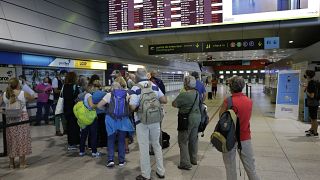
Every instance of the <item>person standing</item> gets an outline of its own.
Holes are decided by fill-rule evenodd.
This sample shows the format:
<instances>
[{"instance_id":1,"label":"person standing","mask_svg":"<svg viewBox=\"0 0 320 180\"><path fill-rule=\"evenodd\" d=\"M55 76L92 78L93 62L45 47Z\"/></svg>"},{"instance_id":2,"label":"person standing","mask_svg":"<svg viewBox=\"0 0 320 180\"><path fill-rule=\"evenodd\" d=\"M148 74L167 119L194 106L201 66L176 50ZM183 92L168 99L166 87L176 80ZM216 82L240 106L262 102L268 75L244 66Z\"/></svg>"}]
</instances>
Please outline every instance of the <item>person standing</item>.
<instances>
[{"instance_id":1,"label":"person standing","mask_svg":"<svg viewBox=\"0 0 320 180\"><path fill-rule=\"evenodd\" d=\"M196 80L196 88L195 88L198 92L200 96L200 100L202 104L205 101L206 97L206 92L204 84L199 80L199 73L194 71L194 72L191 73L191 77L192 75Z\"/></svg>"},{"instance_id":2,"label":"person standing","mask_svg":"<svg viewBox=\"0 0 320 180\"><path fill-rule=\"evenodd\" d=\"M246 172L250 180L260 180L256 172L255 166L255 162L251 140L250 120L252 111L252 104L253 106L252 100L243 94L242 91L245 85L244 78L237 76L228 79L229 86L231 93L232 102L232 106L237 115L239 119L240 129L240 139L242 150L238 152L243 165ZM222 153L225 166L226 170L227 180L237 180L236 161L236 150L237 144L231 151L226 153ZM228 109L227 99L225 99L219 112L220 116Z\"/></svg>"},{"instance_id":3,"label":"person standing","mask_svg":"<svg viewBox=\"0 0 320 180\"><path fill-rule=\"evenodd\" d=\"M67 74L67 71L63 70L61 70L59 74L52 80L52 86L53 90L54 98L53 112L55 112L55 110L60 94L63 87L63 85L65 78ZM55 115L54 119L55 119L56 136L62 136L65 134L67 134L66 121L63 114L58 114L60 115ZM60 122L62 123L63 131L63 133L61 133L60 126Z\"/></svg>"},{"instance_id":4,"label":"person standing","mask_svg":"<svg viewBox=\"0 0 320 180\"><path fill-rule=\"evenodd\" d=\"M216 98L217 90L218 81L216 77L212 77L214 78L211 80L212 89L213 97Z\"/></svg>"},{"instance_id":5,"label":"person standing","mask_svg":"<svg viewBox=\"0 0 320 180\"><path fill-rule=\"evenodd\" d=\"M178 130L178 142L180 150L180 163L178 167L180 169L187 170L191 170L193 165L197 165L198 140L198 128L201 120L201 116L199 104L199 97L198 93L195 89L196 85L196 79L192 76L186 76L184 80L184 87L186 91L179 94L172 104L173 107L179 108L179 113L186 113L190 112L188 119L188 125L187 129L183 130Z\"/></svg>"},{"instance_id":6,"label":"person standing","mask_svg":"<svg viewBox=\"0 0 320 180\"><path fill-rule=\"evenodd\" d=\"M318 111L319 101L316 97L315 93L317 92L317 83L314 79L315 75L315 72L311 70L306 70L304 77L306 78L308 82L306 90L307 98L306 100L309 111L309 116L311 120L311 127L309 130L305 131L307 133L306 136L319 136L318 131L317 113Z\"/></svg>"},{"instance_id":7,"label":"person standing","mask_svg":"<svg viewBox=\"0 0 320 180\"><path fill-rule=\"evenodd\" d=\"M62 95L64 99L64 106L63 110L65 118L67 122L68 150L76 150L80 142L80 128L78 124L77 125L77 120L74 114L73 109L74 106L79 93L79 90L77 84L77 77L76 73L72 72L69 72L66 77L65 80L64 86L62 91Z\"/></svg>"},{"instance_id":8,"label":"person standing","mask_svg":"<svg viewBox=\"0 0 320 180\"><path fill-rule=\"evenodd\" d=\"M126 81L122 76L121 72L118 70L114 70L111 75L112 76L114 80L113 82L118 82L122 87L123 88L127 88L127 84Z\"/></svg>"},{"instance_id":9,"label":"person standing","mask_svg":"<svg viewBox=\"0 0 320 180\"><path fill-rule=\"evenodd\" d=\"M163 164L163 160L162 149L159 142L160 134L161 133L160 126L160 119L162 115L161 108L157 106L157 112L158 114L154 114L159 122L156 122L149 124L141 121L144 120L153 122L156 119L149 119L144 116L142 108L144 105L142 101L143 96L147 96L144 93L142 97L142 92L149 91L153 91L155 97L151 98L155 100L154 102L154 107L156 107L156 102L160 107L159 103L163 104L167 104L167 98L157 86L147 79L147 71L142 68L138 68L136 74L137 85L133 86L130 92L131 96L129 105L131 110L135 112L135 116L136 132L139 146L140 154L140 159L141 175L137 176L135 180L149 180L151 177L151 170L149 150L149 139L151 143L154 150L157 167L156 174L159 178L165 178L165 169Z\"/></svg>"},{"instance_id":10,"label":"person standing","mask_svg":"<svg viewBox=\"0 0 320 180\"><path fill-rule=\"evenodd\" d=\"M49 83L49 78L47 77L43 79L43 83L41 83L36 86L35 90L38 94L37 103L36 124L35 124L36 126L41 125L42 115L42 111L44 107L44 111L45 109L44 116L45 124L49 124L49 120L48 118L50 109L50 105L48 102L50 94L52 90L52 88L50 84Z\"/></svg>"},{"instance_id":11,"label":"person standing","mask_svg":"<svg viewBox=\"0 0 320 180\"><path fill-rule=\"evenodd\" d=\"M116 140L118 143L118 152L119 166L122 167L126 164L125 157L126 152L125 151L125 138L128 133L134 132L134 128L129 118L129 111L128 102L129 96L127 90L123 89L121 85L117 82L112 83L112 91L104 96L102 100L98 103L97 108L103 108L108 103L108 108L107 113L105 118L106 130L108 137L108 154L106 166L109 168L113 168L115 166L114 155Z\"/></svg>"},{"instance_id":12,"label":"person standing","mask_svg":"<svg viewBox=\"0 0 320 180\"><path fill-rule=\"evenodd\" d=\"M26 168L27 165L26 160L26 155L30 155L32 151L31 144L31 138L30 127L29 123L19 125L6 128L7 147L8 153L10 160L9 168L15 168L15 157L19 157L20 168ZM18 121L28 121L29 119L26 107L26 103L33 100L34 97L27 93L21 90L20 84L18 78L10 78L6 91L3 95L3 100L6 105L6 109L10 109L16 103L20 102L20 107L22 111L21 118L22 119Z\"/></svg>"},{"instance_id":13,"label":"person standing","mask_svg":"<svg viewBox=\"0 0 320 180\"><path fill-rule=\"evenodd\" d=\"M151 81L156 85L157 85L164 95L166 94L166 91L165 86L163 82L160 78L157 77L158 74L156 70L154 70L150 72L150 77L151 75L150 81Z\"/></svg>"}]
</instances>

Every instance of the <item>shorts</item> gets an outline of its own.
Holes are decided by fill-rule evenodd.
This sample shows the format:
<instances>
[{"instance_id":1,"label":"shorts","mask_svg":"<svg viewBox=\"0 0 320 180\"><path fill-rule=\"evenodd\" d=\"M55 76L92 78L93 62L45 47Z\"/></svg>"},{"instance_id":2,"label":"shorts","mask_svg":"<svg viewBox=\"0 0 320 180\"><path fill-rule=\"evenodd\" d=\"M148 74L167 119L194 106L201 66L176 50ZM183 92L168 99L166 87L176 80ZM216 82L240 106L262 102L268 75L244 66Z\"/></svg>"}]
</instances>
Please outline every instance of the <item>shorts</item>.
<instances>
[{"instance_id":1,"label":"shorts","mask_svg":"<svg viewBox=\"0 0 320 180\"><path fill-rule=\"evenodd\" d=\"M217 87L212 87L212 92L217 92Z\"/></svg>"},{"instance_id":2,"label":"shorts","mask_svg":"<svg viewBox=\"0 0 320 180\"><path fill-rule=\"evenodd\" d=\"M312 119L317 119L318 106L310 106L309 108L308 106L309 112L309 117Z\"/></svg>"}]
</instances>

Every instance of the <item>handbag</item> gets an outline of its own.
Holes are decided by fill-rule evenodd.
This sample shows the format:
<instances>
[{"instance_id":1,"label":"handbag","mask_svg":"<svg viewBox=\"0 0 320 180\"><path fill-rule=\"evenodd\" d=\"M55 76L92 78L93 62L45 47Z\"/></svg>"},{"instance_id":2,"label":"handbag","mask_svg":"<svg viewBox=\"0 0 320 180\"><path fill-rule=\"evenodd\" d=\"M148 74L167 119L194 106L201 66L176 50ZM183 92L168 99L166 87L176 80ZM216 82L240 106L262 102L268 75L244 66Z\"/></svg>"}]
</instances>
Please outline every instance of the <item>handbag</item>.
<instances>
[{"instance_id":1,"label":"handbag","mask_svg":"<svg viewBox=\"0 0 320 180\"><path fill-rule=\"evenodd\" d=\"M188 113L178 113L178 125L177 130L179 131L188 130L188 126L189 116L193 108L198 96L198 93L196 93L196 96L192 106L191 107Z\"/></svg>"},{"instance_id":2,"label":"handbag","mask_svg":"<svg viewBox=\"0 0 320 180\"><path fill-rule=\"evenodd\" d=\"M56 103L55 115L58 115L63 113L64 103L63 93L64 85L61 90L57 104Z\"/></svg>"}]
</instances>

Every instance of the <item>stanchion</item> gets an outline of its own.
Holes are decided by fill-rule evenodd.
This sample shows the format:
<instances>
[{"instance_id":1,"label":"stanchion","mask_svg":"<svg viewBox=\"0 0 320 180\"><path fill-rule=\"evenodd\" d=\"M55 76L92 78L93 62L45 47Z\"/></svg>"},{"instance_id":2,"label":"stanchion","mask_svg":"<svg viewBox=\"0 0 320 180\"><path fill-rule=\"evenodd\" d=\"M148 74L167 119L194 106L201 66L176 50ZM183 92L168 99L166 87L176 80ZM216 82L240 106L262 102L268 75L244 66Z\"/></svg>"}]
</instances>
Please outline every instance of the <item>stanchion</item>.
<instances>
[{"instance_id":1,"label":"stanchion","mask_svg":"<svg viewBox=\"0 0 320 180\"><path fill-rule=\"evenodd\" d=\"M246 95L248 98L248 84L246 82Z\"/></svg>"},{"instance_id":2,"label":"stanchion","mask_svg":"<svg viewBox=\"0 0 320 180\"><path fill-rule=\"evenodd\" d=\"M3 153L0 153L0 157L4 157L7 156L7 147L6 132L6 126L7 122L6 121L6 117L3 109L2 117L3 123L2 121L3 131Z\"/></svg>"}]
</instances>

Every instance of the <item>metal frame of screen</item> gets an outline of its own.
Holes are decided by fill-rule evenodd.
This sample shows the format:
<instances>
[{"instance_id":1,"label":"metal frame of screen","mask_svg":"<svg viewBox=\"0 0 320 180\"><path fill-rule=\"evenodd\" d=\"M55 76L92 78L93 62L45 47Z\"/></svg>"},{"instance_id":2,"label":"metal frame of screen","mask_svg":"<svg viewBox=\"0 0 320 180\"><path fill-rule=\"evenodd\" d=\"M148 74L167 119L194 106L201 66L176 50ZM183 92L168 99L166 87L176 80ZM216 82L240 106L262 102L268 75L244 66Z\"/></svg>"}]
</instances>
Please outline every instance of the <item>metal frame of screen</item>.
<instances>
[{"instance_id":1,"label":"metal frame of screen","mask_svg":"<svg viewBox=\"0 0 320 180\"><path fill-rule=\"evenodd\" d=\"M203 4L203 7L198 4L196 10L196 14L192 14L188 8L193 7L193 4L184 4L179 0L173 2L180 3L180 7L176 4L172 4L172 1L168 0L129 0L125 1L121 0L109 0L109 35L136 32L142 32L160 30L187 28L195 27L212 26L234 24L274 21L279 20L287 20L319 17L320 13L320 0L251 0L247 1L231 0L202 0ZM211 3L211 11L209 8L209 15L205 5L206 1ZM170 15L164 8L169 6L164 2L170 2ZM195 0L193 1L183 1L185 3L200 2L200 0ZM145 19L144 15L150 17ZM180 21L176 18L180 16ZM168 26L168 20L170 21ZM156 25L158 27L152 27Z\"/></svg>"}]
</instances>

